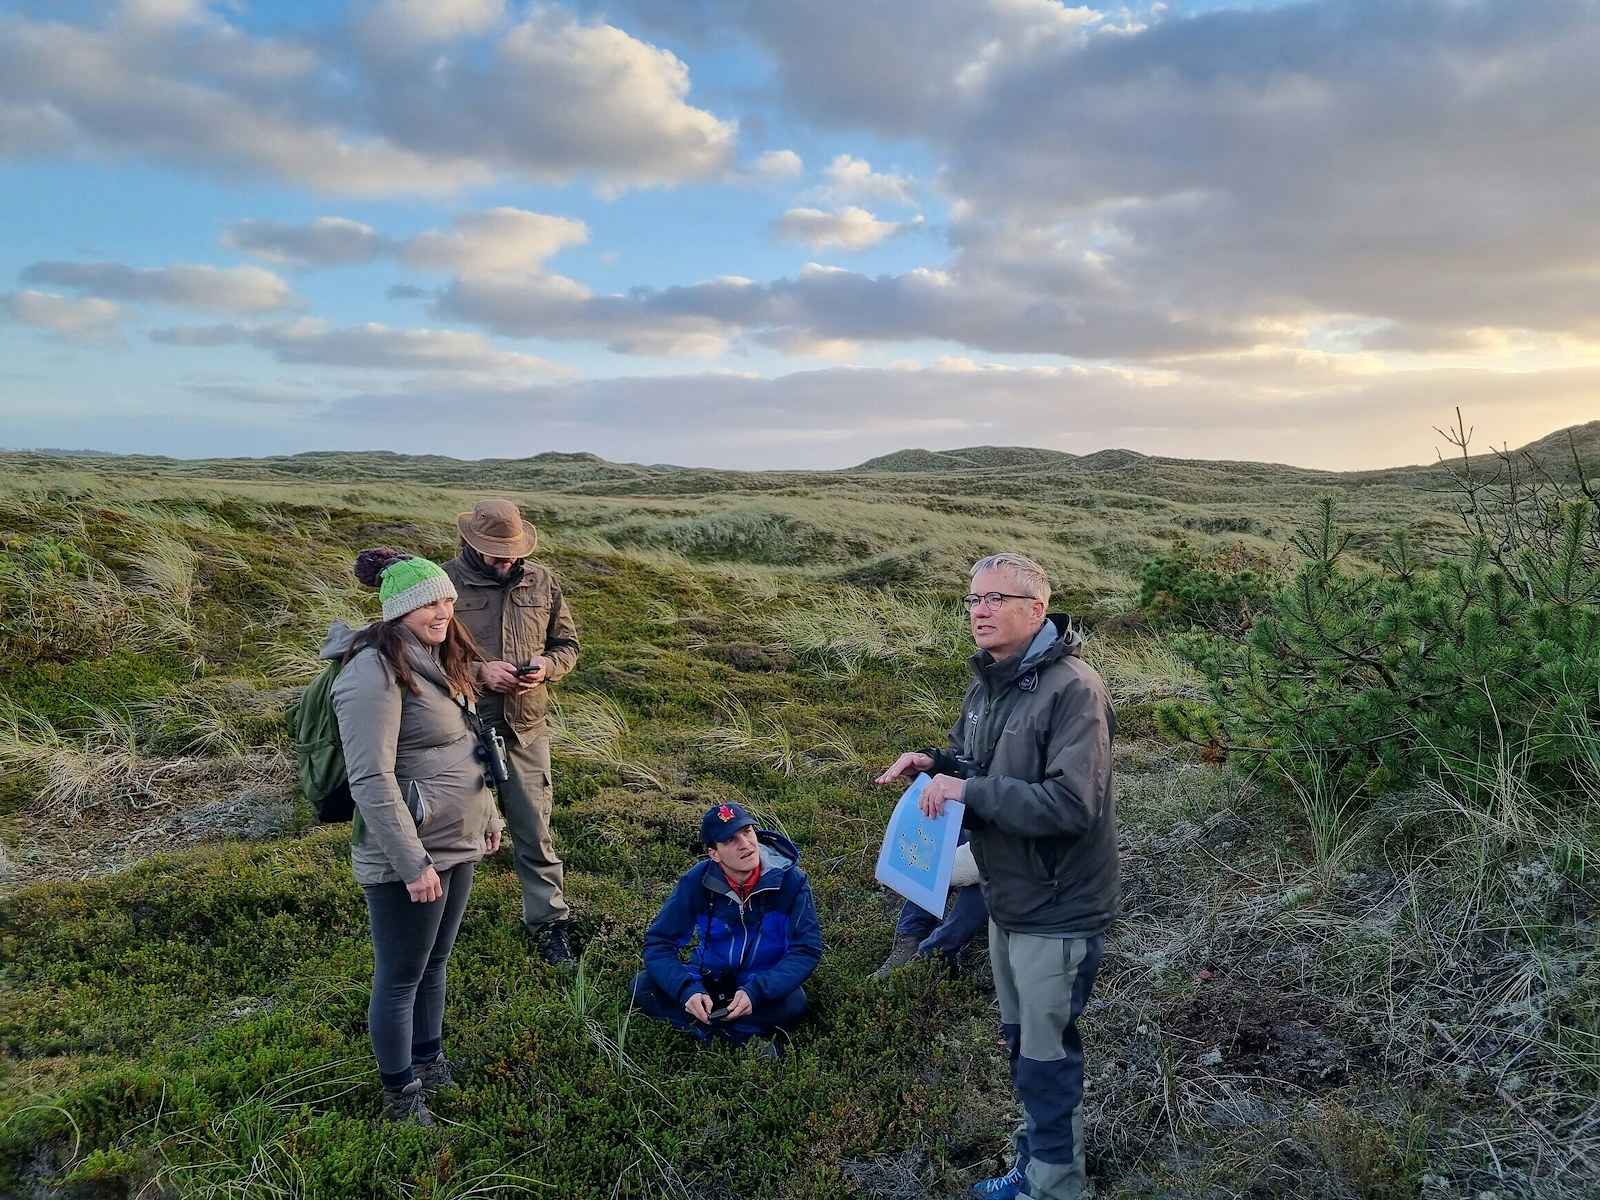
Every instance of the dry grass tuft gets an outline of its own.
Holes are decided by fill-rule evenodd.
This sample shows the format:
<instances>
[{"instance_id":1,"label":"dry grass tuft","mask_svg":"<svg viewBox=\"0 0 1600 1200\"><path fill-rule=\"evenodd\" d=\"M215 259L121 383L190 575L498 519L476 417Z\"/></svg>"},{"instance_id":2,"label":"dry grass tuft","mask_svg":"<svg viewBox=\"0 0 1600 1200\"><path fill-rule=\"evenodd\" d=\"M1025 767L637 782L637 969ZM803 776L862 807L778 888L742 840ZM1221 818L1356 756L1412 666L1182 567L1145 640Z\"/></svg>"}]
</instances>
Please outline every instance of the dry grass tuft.
<instances>
[{"instance_id":1,"label":"dry grass tuft","mask_svg":"<svg viewBox=\"0 0 1600 1200\"><path fill-rule=\"evenodd\" d=\"M943 656L964 657L967 652L967 626L958 607L927 593L905 595L845 587L830 595L826 603L785 606L766 622L772 643L820 665L826 670L847 676L858 675L870 662L917 661Z\"/></svg>"},{"instance_id":2,"label":"dry grass tuft","mask_svg":"<svg viewBox=\"0 0 1600 1200\"><path fill-rule=\"evenodd\" d=\"M757 717L732 693L724 693L717 703L723 719L719 726L696 733L697 743L716 754L756 761L767 769L789 778L838 770L857 772L865 769L865 760L837 724L813 714L802 714L791 724L781 718L798 713L796 706L786 705Z\"/></svg>"},{"instance_id":3,"label":"dry grass tuft","mask_svg":"<svg viewBox=\"0 0 1600 1200\"><path fill-rule=\"evenodd\" d=\"M628 716L615 699L609 696L597 696L566 690L558 701L552 694L547 720L553 747L582 760L615 770L629 785L664 792L670 790L668 782L655 770L631 753L636 747Z\"/></svg>"}]
</instances>

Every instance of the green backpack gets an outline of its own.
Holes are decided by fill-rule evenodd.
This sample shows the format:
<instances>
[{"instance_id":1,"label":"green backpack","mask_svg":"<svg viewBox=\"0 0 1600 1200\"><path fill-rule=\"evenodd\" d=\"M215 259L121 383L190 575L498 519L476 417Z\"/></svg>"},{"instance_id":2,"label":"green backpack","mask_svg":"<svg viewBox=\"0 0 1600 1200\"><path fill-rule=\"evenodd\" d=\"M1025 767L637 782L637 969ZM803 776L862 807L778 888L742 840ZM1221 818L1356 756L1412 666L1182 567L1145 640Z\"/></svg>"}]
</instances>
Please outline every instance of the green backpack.
<instances>
[{"instance_id":1,"label":"green backpack","mask_svg":"<svg viewBox=\"0 0 1600 1200\"><path fill-rule=\"evenodd\" d=\"M330 692L342 664L336 660L331 662L306 689L300 701L286 709L285 721L293 742L300 786L320 822L335 823L351 820L355 810L339 730Z\"/></svg>"}]
</instances>

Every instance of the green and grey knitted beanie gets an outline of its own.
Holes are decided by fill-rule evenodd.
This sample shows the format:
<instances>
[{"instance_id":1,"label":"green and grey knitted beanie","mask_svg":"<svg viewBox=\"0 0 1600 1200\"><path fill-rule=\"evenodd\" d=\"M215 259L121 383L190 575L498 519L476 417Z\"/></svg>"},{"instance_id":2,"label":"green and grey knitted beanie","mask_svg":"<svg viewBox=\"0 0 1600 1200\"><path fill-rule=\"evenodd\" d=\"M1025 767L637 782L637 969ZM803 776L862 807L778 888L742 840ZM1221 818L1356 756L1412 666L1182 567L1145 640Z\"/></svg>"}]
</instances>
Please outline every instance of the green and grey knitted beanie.
<instances>
[{"instance_id":1,"label":"green and grey knitted beanie","mask_svg":"<svg viewBox=\"0 0 1600 1200\"><path fill-rule=\"evenodd\" d=\"M442 569L433 562L386 547L377 547L360 551L352 571L362 583L379 588L384 620L393 620L436 601L457 596L456 588Z\"/></svg>"}]
</instances>

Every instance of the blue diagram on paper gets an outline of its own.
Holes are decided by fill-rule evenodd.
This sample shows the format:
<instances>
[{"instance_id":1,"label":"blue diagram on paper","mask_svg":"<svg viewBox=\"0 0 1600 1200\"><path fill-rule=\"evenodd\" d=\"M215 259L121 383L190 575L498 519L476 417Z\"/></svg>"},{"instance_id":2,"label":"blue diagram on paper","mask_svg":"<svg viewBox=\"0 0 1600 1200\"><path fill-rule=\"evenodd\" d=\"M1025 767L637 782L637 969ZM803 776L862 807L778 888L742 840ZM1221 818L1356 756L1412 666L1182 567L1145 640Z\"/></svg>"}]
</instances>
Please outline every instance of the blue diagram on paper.
<instances>
[{"instance_id":1,"label":"blue diagram on paper","mask_svg":"<svg viewBox=\"0 0 1600 1200\"><path fill-rule=\"evenodd\" d=\"M965 807L960 801L948 801L940 818L930 818L922 815L917 800L929 781L929 777L924 773L917 777L900 798L890 818L875 873L879 881L930 912L943 913Z\"/></svg>"}]
</instances>

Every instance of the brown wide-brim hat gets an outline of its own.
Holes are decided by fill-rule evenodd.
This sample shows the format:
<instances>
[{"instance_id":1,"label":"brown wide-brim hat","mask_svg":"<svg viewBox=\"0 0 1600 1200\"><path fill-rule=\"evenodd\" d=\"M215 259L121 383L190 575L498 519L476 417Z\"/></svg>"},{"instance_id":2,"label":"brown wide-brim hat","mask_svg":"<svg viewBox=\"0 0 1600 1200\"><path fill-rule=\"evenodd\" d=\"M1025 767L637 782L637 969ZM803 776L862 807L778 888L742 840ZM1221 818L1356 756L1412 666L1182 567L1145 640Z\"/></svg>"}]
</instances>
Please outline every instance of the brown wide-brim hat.
<instances>
[{"instance_id":1,"label":"brown wide-brim hat","mask_svg":"<svg viewBox=\"0 0 1600 1200\"><path fill-rule=\"evenodd\" d=\"M458 527L462 539L481 555L493 558L519 559L530 555L537 546L537 532L534 526L522 518L518 507L509 501L500 499L486 499L478 502L472 511L458 515Z\"/></svg>"}]
</instances>

